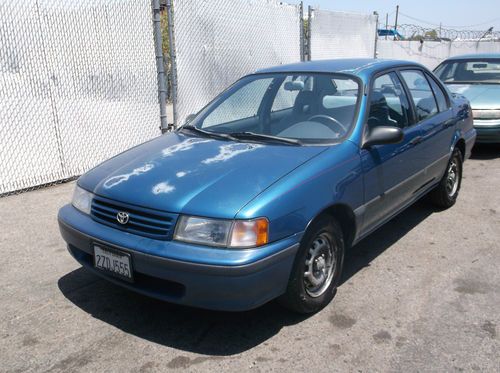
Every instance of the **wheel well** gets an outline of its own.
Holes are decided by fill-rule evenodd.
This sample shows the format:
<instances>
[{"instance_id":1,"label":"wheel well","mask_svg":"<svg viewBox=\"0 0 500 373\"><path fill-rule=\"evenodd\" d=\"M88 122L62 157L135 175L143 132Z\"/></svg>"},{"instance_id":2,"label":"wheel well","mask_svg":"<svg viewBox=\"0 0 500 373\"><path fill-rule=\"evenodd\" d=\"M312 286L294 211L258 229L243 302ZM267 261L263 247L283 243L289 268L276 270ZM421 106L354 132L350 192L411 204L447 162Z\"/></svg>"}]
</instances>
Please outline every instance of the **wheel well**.
<instances>
[{"instance_id":1,"label":"wheel well","mask_svg":"<svg viewBox=\"0 0 500 373\"><path fill-rule=\"evenodd\" d=\"M320 213L314 220L323 215L328 215L335 219L338 223L343 233L346 248L350 247L354 239L356 231L356 225L355 218L354 214L352 210L349 206L342 204L336 204L327 208Z\"/></svg>"},{"instance_id":2,"label":"wheel well","mask_svg":"<svg viewBox=\"0 0 500 373\"><path fill-rule=\"evenodd\" d=\"M464 139L459 139L456 144L455 147L460 151L462 156L462 160L465 160L465 151L466 153L465 143Z\"/></svg>"}]
</instances>

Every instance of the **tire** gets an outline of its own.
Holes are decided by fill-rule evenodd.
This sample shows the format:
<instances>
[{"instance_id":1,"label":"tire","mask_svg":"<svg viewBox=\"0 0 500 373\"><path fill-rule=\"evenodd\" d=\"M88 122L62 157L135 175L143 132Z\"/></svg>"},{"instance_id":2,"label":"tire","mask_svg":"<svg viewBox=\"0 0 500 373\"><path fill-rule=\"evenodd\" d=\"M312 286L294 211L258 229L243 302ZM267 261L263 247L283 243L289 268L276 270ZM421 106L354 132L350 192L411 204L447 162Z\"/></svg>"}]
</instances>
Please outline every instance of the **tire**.
<instances>
[{"instance_id":1,"label":"tire","mask_svg":"<svg viewBox=\"0 0 500 373\"><path fill-rule=\"evenodd\" d=\"M342 231L338 223L330 215L323 215L313 222L304 235L295 259L286 292L278 300L283 306L297 313L305 314L317 312L326 306L335 296L337 287L340 281L342 272L345 247ZM320 284L313 284L313 280ZM324 280L322 285L320 279Z\"/></svg>"},{"instance_id":2,"label":"tire","mask_svg":"<svg viewBox=\"0 0 500 373\"><path fill-rule=\"evenodd\" d=\"M458 196L461 185L463 165L463 160L462 155L459 149L455 148L449 161L444 175L437 187L430 192L430 201L436 206L440 208L449 208L455 204Z\"/></svg>"}]
</instances>

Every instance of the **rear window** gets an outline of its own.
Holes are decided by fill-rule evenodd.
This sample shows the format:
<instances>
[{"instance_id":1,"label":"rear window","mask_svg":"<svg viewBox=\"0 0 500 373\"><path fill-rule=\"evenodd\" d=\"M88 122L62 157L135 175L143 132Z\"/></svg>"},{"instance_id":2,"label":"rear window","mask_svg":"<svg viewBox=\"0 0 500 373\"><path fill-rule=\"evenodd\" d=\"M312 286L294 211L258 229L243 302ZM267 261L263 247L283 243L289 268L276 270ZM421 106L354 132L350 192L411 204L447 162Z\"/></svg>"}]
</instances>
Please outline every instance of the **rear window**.
<instances>
[{"instance_id":1,"label":"rear window","mask_svg":"<svg viewBox=\"0 0 500 373\"><path fill-rule=\"evenodd\" d=\"M442 63L435 71L435 73L443 82L451 84L456 83L500 83L500 59L485 59L483 60L468 60L450 61Z\"/></svg>"}]
</instances>

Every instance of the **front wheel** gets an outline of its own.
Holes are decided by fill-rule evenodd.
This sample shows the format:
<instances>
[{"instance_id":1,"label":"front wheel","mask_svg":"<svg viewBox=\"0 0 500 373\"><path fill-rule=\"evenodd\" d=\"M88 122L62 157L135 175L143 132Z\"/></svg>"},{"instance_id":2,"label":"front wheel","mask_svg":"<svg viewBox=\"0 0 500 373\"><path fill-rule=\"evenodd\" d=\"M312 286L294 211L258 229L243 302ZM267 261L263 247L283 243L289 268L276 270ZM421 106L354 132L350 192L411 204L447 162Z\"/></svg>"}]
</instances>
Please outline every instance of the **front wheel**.
<instances>
[{"instance_id":1,"label":"front wheel","mask_svg":"<svg viewBox=\"0 0 500 373\"><path fill-rule=\"evenodd\" d=\"M463 164L462 153L456 148L455 148L449 161L444 175L437 187L430 193L430 198L434 205L443 208L448 208L454 205L457 199L461 184Z\"/></svg>"},{"instance_id":2,"label":"front wheel","mask_svg":"<svg viewBox=\"0 0 500 373\"><path fill-rule=\"evenodd\" d=\"M328 304L334 296L341 277L344 255L344 242L342 232L337 222L331 216L325 215L315 221L308 229L304 236L297 254L289 281L286 293L278 299L281 304L294 311L302 314L317 312Z\"/></svg>"}]
</instances>

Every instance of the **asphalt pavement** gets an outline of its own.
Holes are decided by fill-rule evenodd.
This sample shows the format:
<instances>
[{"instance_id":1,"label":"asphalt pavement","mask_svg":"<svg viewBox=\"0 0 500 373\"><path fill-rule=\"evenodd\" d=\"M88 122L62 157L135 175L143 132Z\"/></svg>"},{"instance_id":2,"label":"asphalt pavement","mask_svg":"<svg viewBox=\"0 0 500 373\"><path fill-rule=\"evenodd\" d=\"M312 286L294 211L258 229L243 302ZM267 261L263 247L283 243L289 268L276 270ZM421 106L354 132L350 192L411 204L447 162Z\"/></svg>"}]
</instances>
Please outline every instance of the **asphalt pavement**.
<instances>
[{"instance_id":1,"label":"asphalt pavement","mask_svg":"<svg viewBox=\"0 0 500 373\"><path fill-rule=\"evenodd\" d=\"M74 183L68 183L0 199L0 372L95 372L100 371L147 372L172 370L205 371L304 371L355 372L500 371L500 146L482 146L474 150L473 157L465 163L463 184L457 204L449 210L437 211L423 199L353 248L347 256L343 281L333 302L318 314L307 317L292 314L272 302L258 309L243 313L214 312L167 304L131 292L111 284L85 271L70 256L59 234L56 216L59 208L69 202Z\"/></svg>"}]
</instances>

